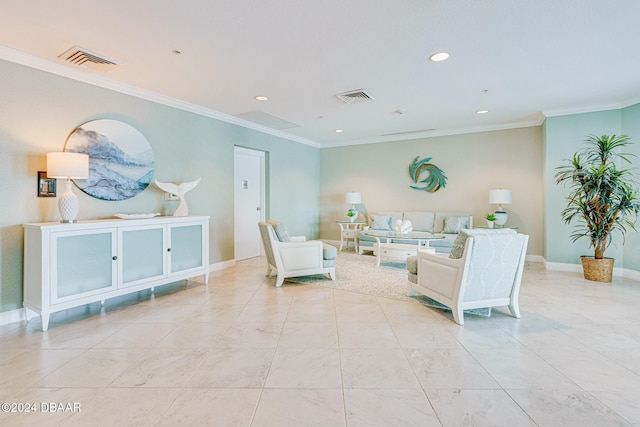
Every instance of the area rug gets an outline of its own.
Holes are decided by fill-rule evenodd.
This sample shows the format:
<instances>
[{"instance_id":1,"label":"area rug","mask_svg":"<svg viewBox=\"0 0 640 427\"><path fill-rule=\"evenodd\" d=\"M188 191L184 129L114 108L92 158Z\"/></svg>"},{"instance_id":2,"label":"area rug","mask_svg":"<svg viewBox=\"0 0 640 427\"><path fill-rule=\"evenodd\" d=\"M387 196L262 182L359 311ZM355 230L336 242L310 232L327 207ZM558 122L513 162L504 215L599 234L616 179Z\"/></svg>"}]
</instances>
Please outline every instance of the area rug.
<instances>
[{"instance_id":1,"label":"area rug","mask_svg":"<svg viewBox=\"0 0 640 427\"><path fill-rule=\"evenodd\" d=\"M315 275L285 279L291 282L312 284L347 291L404 301L412 301L432 307L444 310L450 310L449 308L423 295L407 296L407 287L408 283L406 263L381 262L380 266L376 268L376 257L372 255L362 255L346 252L340 252L336 260L336 280L330 280L327 275ZM483 316L490 316L492 308L465 310L465 314L471 314Z\"/></svg>"},{"instance_id":2,"label":"area rug","mask_svg":"<svg viewBox=\"0 0 640 427\"><path fill-rule=\"evenodd\" d=\"M327 275L315 275L285 279L289 281L299 283L309 283L336 289L400 300L412 300L406 295L407 289L407 276L406 263L383 263L376 268L376 257L371 255L361 255L351 252L340 252L336 260L336 280L330 280Z\"/></svg>"}]
</instances>

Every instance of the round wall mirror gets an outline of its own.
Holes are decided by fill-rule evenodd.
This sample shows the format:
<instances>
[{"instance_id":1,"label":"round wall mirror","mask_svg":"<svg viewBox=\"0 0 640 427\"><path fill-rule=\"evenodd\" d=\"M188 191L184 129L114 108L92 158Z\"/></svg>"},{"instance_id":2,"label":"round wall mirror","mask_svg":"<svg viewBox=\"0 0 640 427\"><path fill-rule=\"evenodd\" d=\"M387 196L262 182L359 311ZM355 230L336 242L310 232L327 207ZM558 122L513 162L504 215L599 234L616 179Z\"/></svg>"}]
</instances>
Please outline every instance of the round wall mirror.
<instances>
[{"instance_id":1,"label":"round wall mirror","mask_svg":"<svg viewBox=\"0 0 640 427\"><path fill-rule=\"evenodd\" d=\"M126 123L116 120L102 119L87 122L75 129L66 140L64 151L83 153L89 155L89 174L87 179L77 179L73 181L82 191L91 196L103 200L124 200L134 197L145 189L153 179L155 168L155 158L152 148L147 140L137 129Z\"/></svg>"}]
</instances>

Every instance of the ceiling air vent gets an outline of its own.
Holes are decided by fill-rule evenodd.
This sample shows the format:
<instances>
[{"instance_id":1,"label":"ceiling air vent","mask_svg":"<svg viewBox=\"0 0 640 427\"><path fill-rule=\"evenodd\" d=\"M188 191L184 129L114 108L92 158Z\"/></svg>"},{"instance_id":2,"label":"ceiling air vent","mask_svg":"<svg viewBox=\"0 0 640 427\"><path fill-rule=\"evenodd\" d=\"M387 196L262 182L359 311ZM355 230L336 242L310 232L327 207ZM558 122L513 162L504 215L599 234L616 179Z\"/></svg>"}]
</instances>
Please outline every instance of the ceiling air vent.
<instances>
[{"instance_id":1,"label":"ceiling air vent","mask_svg":"<svg viewBox=\"0 0 640 427\"><path fill-rule=\"evenodd\" d=\"M373 96L363 89L357 89L359 90L350 91L335 95L344 102L348 104L359 102L367 101L376 99Z\"/></svg>"},{"instance_id":2,"label":"ceiling air vent","mask_svg":"<svg viewBox=\"0 0 640 427\"><path fill-rule=\"evenodd\" d=\"M111 70L122 63L105 57L101 55L78 46L74 46L57 57L67 64L78 67L86 71L93 72L106 72Z\"/></svg>"},{"instance_id":3,"label":"ceiling air vent","mask_svg":"<svg viewBox=\"0 0 640 427\"><path fill-rule=\"evenodd\" d=\"M427 129L418 130L414 130L395 132L391 133L381 134L381 136L391 136L402 135L418 133L431 132L437 130L434 128L429 128Z\"/></svg>"}]
</instances>

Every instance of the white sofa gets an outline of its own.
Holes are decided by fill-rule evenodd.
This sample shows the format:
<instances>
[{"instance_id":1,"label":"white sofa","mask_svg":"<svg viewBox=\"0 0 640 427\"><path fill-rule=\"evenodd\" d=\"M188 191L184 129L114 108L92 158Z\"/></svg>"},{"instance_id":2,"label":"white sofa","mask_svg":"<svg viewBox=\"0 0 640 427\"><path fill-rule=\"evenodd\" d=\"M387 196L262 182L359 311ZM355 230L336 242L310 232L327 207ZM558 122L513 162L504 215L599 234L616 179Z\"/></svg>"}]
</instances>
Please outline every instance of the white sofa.
<instances>
[{"instance_id":1,"label":"white sofa","mask_svg":"<svg viewBox=\"0 0 640 427\"><path fill-rule=\"evenodd\" d=\"M365 232L369 230L393 230L395 220L410 221L414 231L421 231L442 234L446 237L442 239L430 240L429 245L435 249L437 253L443 253L448 254L451 250L457 235L461 229L469 229L473 227L473 218L470 213L460 212L409 211L405 212L397 211L389 211L387 212L377 212L368 215L368 225L358 234L359 246L359 253L362 254L366 251L373 251L373 247L376 242L375 238L366 235ZM413 240L392 239L392 242L397 243L418 244Z\"/></svg>"}]
</instances>

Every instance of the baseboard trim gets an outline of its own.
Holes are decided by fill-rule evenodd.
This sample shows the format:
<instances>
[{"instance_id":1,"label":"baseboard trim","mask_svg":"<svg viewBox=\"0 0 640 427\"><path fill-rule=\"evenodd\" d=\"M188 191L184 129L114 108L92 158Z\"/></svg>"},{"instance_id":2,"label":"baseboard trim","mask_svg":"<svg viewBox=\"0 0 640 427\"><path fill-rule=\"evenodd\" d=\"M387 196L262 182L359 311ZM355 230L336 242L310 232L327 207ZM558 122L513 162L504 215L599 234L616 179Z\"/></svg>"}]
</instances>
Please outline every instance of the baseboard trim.
<instances>
[{"instance_id":1,"label":"baseboard trim","mask_svg":"<svg viewBox=\"0 0 640 427\"><path fill-rule=\"evenodd\" d=\"M544 259L542 256L538 255L526 255L525 261L530 262L540 263L544 264Z\"/></svg>"},{"instance_id":2,"label":"baseboard trim","mask_svg":"<svg viewBox=\"0 0 640 427\"><path fill-rule=\"evenodd\" d=\"M4 312L0 312L0 326L21 321L26 320L26 316L24 308L22 308Z\"/></svg>"},{"instance_id":3,"label":"baseboard trim","mask_svg":"<svg viewBox=\"0 0 640 427\"><path fill-rule=\"evenodd\" d=\"M543 263L546 269L556 271L575 272L579 273L582 272L582 266L579 264L560 263L554 262L550 262L543 258Z\"/></svg>"},{"instance_id":4,"label":"baseboard trim","mask_svg":"<svg viewBox=\"0 0 640 427\"><path fill-rule=\"evenodd\" d=\"M546 269L550 270L559 271L573 272L578 273L583 273L582 265L580 264L559 263L555 262L549 262L543 259L543 263ZM619 277L628 279L636 281L640 281L640 272L635 270L628 269L615 267L613 273L613 277Z\"/></svg>"},{"instance_id":5,"label":"baseboard trim","mask_svg":"<svg viewBox=\"0 0 640 427\"><path fill-rule=\"evenodd\" d=\"M338 249L340 245L340 241L338 240L331 240L321 239L322 242L330 245L335 246L336 246Z\"/></svg>"},{"instance_id":6,"label":"baseboard trim","mask_svg":"<svg viewBox=\"0 0 640 427\"><path fill-rule=\"evenodd\" d=\"M236 263L235 259L231 259L233 260L223 261L218 263L212 264L209 265L209 270L210 272L223 270L227 268L233 267Z\"/></svg>"},{"instance_id":7,"label":"baseboard trim","mask_svg":"<svg viewBox=\"0 0 640 427\"><path fill-rule=\"evenodd\" d=\"M640 272L633 270L627 269L623 269L624 273L624 278L627 278L635 281L639 281L640 283Z\"/></svg>"}]
</instances>

